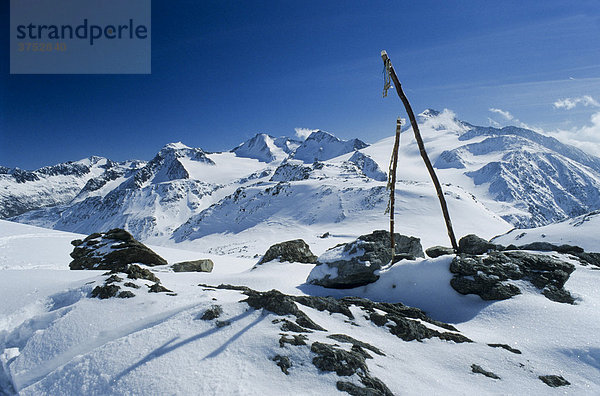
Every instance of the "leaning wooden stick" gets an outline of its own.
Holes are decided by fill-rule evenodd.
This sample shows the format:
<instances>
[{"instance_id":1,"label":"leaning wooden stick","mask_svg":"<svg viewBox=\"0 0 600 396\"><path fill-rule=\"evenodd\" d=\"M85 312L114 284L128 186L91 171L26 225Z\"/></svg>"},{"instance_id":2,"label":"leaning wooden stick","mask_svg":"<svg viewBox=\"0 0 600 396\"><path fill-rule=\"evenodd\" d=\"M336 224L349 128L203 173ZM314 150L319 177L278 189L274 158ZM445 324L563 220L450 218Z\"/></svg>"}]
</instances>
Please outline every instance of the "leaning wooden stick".
<instances>
[{"instance_id":1,"label":"leaning wooden stick","mask_svg":"<svg viewBox=\"0 0 600 396\"><path fill-rule=\"evenodd\" d=\"M394 222L395 191L396 176L398 157L401 127L401 118L399 117L396 124L396 132L394 145L388 171L388 181L387 188L390 192L389 203L386 212L389 212L390 216L390 228L391 244L392 258L395 254Z\"/></svg>"},{"instance_id":2,"label":"leaning wooden stick","mask_svg":"<svg viewBox=\"0 0 600 396\"><path fill-rule=\"evenodd\" d=\"M455 252L458 252L458 247L452 226L447 206L441 186L433 167L426 152L424 145L413 111L409 102L403 91L400 83L394 70L387 52L384 49L381 54L385 67L393 83L400 98L403 103L410 120L412 127L420 152L422 158L428 170L436 190L441 207L450 241Z\"/></svg>"}]
</instances>

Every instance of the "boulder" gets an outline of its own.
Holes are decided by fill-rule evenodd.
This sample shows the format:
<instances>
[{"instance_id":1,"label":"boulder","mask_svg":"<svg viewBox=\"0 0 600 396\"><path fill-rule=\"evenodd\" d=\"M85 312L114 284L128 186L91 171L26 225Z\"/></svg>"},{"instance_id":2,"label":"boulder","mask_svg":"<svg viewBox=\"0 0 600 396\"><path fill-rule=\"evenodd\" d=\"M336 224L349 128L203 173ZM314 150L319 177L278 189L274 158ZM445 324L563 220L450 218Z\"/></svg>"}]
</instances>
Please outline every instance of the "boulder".
<instances>
[{"instance_id":1,"label":"boulder","mask_svg":"<svg viewBox=\"0 0 600 396\"><path fill-rule=\"evenodd\" d=\"M526 280L542 291L543 295L554 301L560 302L573 303L574 299L567 290L563 288L570 275L575 269L574 265L546 255L536 254L523 251L506 251L502 252L492 251L484 256L478 256L461 254L452 260L449 271L455 274L450 283L455 290L462 294L476 294L485 300L504 300L521 293L520 289L515 285L510 283L511 280Z\"/></svg>"},{"instance_id":2,"label":"boulder","mask_svg":"<svg viewBox=\"0 0 600 396\"><path fill-rule=\"evenodd\" d=\"M188 261L176 263L172 265L173 272L211 272L214 266L213 260L208 259L200 259L198 260Z\"/></svg>"},{"instance_id":3,"label":"boulder","mask_svg":"<svg viewBox=\"0 0 600 396\"><path fill-rule=\"evenodd\" d=\"M463 237L459 240L459 252L465 254L480 255L486 253L491 250L502 250L505 248L503 246L494 244L488 241L473 234L470 234Z\"/></svg>"},{"instance_id":4,"label":"boulder","mask_svg":"<svg viewBox=\"0 0 600 396\"><path fill-rule=\"evenodd\" d=\"M435 258L439 257L443 255L454 255L455 253L453 249L451 248L440 246L434 246L429 248L425 250L425 252L427 256L431 258Z\"/></svg>"},{"instance_id":5,"label":"boulder","mask_svg":"<svg viewBox=\"0 0 600 396\"><path fill-rule=\"evenodd\" d=\"M281 261L305 263L313 264L317 262L317 257L311 251L307 243L301 239L296 239L272 245L267 251L263 257L258 263L258 265L275 260Z\"/></svg>"},{"instance_id":6,"label":"boulder","mask_svg":"<svg viewBox=\"0 0 600 396\"><path fill-rule=\"evenodd\" d=\"M352 288L365 285L376 281L380 277L374 273L391 262L396 254L403 258L413 259L424 256L419 238L405 236L398 233L394 234L395 245L395 251L393 256L390 246L390 235L388 231L379 230L369 234L360 236L356 241L339 245L327 251L317 259L318 264L311 272L307 280L309 283L331 288Z\"/></svg>"},{"instance_id":7,"label":"boulder","mask_svg":"<svg viewBox=\"0 0 600 396\"><path fill-rule=\"evenodd\" d=\"M136 240L126 230L116 228L104 233L95 233L90 235L83 240L75 240L71 242L74 247L73 251L70 255L73 259L69 265L70 269L75 270L91 269L92 270L103 270L124 271L130 263L141 263L149 266L164 265L168 264L164 259L143 244Z\"/></svg>"}]
</instances>

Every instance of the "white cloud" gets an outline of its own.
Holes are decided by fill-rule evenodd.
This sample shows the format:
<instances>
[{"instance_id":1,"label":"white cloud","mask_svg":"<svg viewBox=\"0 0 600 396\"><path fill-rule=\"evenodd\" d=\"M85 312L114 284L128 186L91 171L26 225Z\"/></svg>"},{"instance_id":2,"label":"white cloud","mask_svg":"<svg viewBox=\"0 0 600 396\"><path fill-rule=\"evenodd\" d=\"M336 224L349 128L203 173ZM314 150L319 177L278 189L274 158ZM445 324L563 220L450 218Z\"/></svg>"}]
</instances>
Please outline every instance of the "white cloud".
<instances>
[{"instance_id":1,"label":"white cloud","mask_svg":"<svg viewBox=\"0 0 600 396\"><path fill-rule=\"evenodd\" d=\"M489 108L489 111L495 113L499 114L505 118L507 120L513 120L514 118L514 116L508 111L496 108Z\"/></svg>"},{"instance_id":2,"label":"white cloud","mask_svg":"<svg viewBox=\"0 0 600 396\"><path fill-rule=\"evenodd\" d=\"M590 154L596 156L600 156L600 112L592 113L590 120L591 124L578 128L573 128L569 130L564 130L560 129L549 133L551 135L564 142L565 143L573 145Z\"/></svg>"},{"instance_id":3,"label":"white cloud","mask_svg":"<svg viewBox=\"0 0 600 396\"><path fill-rule=\"evenodd\" d=\"M489 108L489 111L495 113L500 114L505 120L510 122L510 125L518 126L527 129L532 130L539 133L545 132L540 128L533 126L521 121L509 112L498 108ZM489 117L488 116L488 120L491 126L494 127L499 128L505 125L509 124L509 123L501 123Z\"/></svg>"},{"instance_id":4,"label":"white cloud","mask_svg":"<svg viewBox=\"0 0 600 396\"><path fill-rule=\"evenodd\" d=\"M301 139L299 140L304 140L309 137L311 133L318 131L318 129L300 128L295 128L295 131L297 138Z\"/></svg>"},{"instance_id":5,"label":"white cloud","mask_svg":"<svg viewBox=\"0 0 600 396\"><path fill-rule=\"evenodd\" d=\"M493 119L488 117L488 121L490 126L497 128L500 128L501 126L501 124Z\"/></svg>"},{"instance_id":6,"label":"white cloud","mask_svg":"<svg viewBox=\"0 0 600 396\"><path fill-rule=\"evenodd\" d=\"M563 108L569 110L575 108L579 104L585 106L600 107L600 103L592 97L588 95L585 95L580 97L572 98L559 99L553 103L554 108L558 109Z\"/></svg>"}]
</instances>

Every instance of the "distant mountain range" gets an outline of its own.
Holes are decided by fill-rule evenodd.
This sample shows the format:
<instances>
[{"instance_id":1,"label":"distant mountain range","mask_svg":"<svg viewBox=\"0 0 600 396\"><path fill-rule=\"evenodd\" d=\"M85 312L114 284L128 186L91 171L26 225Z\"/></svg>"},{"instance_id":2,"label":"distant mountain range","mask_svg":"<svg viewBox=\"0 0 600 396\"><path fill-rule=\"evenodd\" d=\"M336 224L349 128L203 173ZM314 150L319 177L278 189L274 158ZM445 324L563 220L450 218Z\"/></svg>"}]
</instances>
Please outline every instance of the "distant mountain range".
<instances>
[{"instance_id":1,"label":"distant mountain range","mask_svg":"<svg viewBox=\"0 0 600 396\"><path fill-rule=\"evenodd\" d=\"M392 136L370 145L356 139L345 141L323 131L315 131L304 141L259 134L228 152L210 153L178 143L166 144L151 161L114 162L98 156L30 171L0 167L0 218L67 231L88 233L122 226L142 240L181 242L205 237L217 233L235 234L276 229L284 233L306 228L314 232L343 229L349 223L381 228L387 198L386 173L393 142ZM458 232L467 233L474 228L486 230L492 236L514 227L540 226L600 209L600 159L534 131L516 127L495 128L475 126L456 119L451 112L428 110L420 114L420 124L428 152L439 173ZM398 173L397 208L400 227L417 234L422 227L431 233L431 224L439 225L439 208L410 129L402 133Z\"/></svg>"}]
</instances>

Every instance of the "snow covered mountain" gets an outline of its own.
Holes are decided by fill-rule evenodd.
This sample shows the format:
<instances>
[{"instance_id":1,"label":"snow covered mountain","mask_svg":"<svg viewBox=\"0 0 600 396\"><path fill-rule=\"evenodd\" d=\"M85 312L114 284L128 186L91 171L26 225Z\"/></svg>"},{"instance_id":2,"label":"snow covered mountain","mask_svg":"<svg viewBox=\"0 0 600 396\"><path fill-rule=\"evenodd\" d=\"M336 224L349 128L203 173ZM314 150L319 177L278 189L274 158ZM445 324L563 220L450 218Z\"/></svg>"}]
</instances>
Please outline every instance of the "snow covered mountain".
<instances>
[{"instance_id":1,"label":"snow covered mountain","mask_svg":"<svg viewBox=\"0 0 600 396\"><path fill-rule=\"evenodd\" d=\"M307 163L311 163L315 161L322 161L331 159L347 153L362 149L368 146L367 144L358 139L354 139L346 141L341 140L331 134L320 130L311 133L308 137L295 151L292 156L295 159L303 161Z\"/></svg>"},{"instance_id":2,"label":"snow covered mountain","mask_svg":"<svg viewBox=\"0 0 600 396\"><path fill-rule=\"evenodd\" d=\"M118 163L101 157L93 156L82 160L44 167L34 171L28 171L17 168L12 169L0 166L0 217L5 218L14 216L35 209L69 203L80 193L96 191L111 181L117 180L121 177L128 177L136 170L143 166L144 162L135 160Z\"/></svg>"},{"instance_id":3,"label":"snow covered mountain","mask_svg":"<svg viewBox=\"0 0 600 396\"><path fill-rule=\"evenodd\" d=\"M285 137L276 138L267 134L257 134L252 138L230 151L240 157L251 158L264 162L280 161L284 159L301 145L302 142Z\"/></svg>"},{"instance_id":4,"label":"snow covered mountain","mask_svg":"<svg viewBox=\"0 0 600 396\"><path fill-rule=\"evenodd\" d=\"M434 164L439 169L460 169L478 185L485 185L493 198L500 202L514 203L516 208L523 210L526 214L517 213L507 214L503 218L520 227L539 226L578 215L600 208L600 159L589 155L578 149L561 143L554 139L523 128L507 127L501 129L477 127L466 124L470 129L457 139L465 143L458 147L442 152Z\"/></svg>"},{"instance_id":5,"label":"snow covered mountain","mask_svg":"<svg viewBox=\"0 0 600 396\"><path fill-rule=\"evenodd\" d=\"M49 171L24 172L4 169L0 175L2 216L20 222L85 234L123 226L139 239L157 244L181 243L205 247L221 253L234 251L250 256L283 239L301 237L319 244L319 235L327 233L342 242L353 236L345 231L359 226L369 230L385 227L384 212L387 200L386 177L393 137L368 145L358 140L343 141L326 132L316 131L303 142L259 134L229 152L209 153L177 143L168 144L148 163L137 161L119 164L104 159L82 160L71 166L80 171L56 175ZM516 127L496 128L478 127L456 119L452 112L428 110L420 114L420 124L428 152L443 184L455 230L458 236L474 232L489 238L512 228L539 226L600 209L600 160L577 149L532 131ZM424 228L429 231L422 238L425 246L448 243L436 196L411 132L409 128L401 133L396 209L399 232L418 236ZM230 236L226 245L219 236L224 233ZM256 238L257 234L266 235L268 239Z\"/></svg>"}]
</instances>

